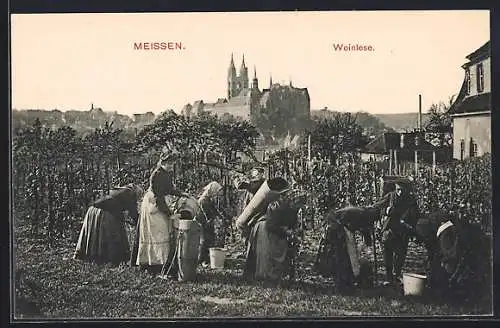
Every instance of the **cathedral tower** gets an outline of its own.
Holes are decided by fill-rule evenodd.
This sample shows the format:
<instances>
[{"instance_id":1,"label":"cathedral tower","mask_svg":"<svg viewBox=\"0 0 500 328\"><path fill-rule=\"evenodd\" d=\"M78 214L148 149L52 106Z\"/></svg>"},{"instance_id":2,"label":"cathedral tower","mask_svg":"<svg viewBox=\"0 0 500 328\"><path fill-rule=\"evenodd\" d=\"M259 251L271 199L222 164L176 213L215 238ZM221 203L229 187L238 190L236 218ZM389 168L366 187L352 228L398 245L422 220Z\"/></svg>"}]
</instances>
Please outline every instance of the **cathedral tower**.
<instances>
[{"instance_id":1,"label":"cathedral tower","mask_svg":"<svg viewBox=\"0 0 500 328\"><path fill-rule=\"evenodd\" d=\"M258 85L258 81L256 73L256 68L254 64L254 77L252 81L252 89L258 90L259 89Z\"/></svg>"},{"instance_id":2,"label":"cathedral tower","mask_svg":"<svg viewBox=\"0 0 500 328\"><path fill-rule=\"evenodd\" d=\"M246 89L249 88L249 84L248 69L246 66L245 61L244 55L243 54L242 63L240 69L239 80L240 78L240 84L242 89Z\"/></svg>"},{"instance_id":3,"label":"cathedral tower","mask_svg":"<svg viewBox=\"0 0 500 328\"><path fill-rule=\"evenodd\" d=\"M231 54L231 59L228 71L227 84L227 98L229 99L233 96L235 95L238 82L237 80L236 69L234 63L233 54Z\"/></svg>"},{"instance_id":4,"label":"cathedral tower","mask_svg":"<svg viewBox=\"0 0 500 328\"><path fill-rule=\"evenodd\" d=\"M233 97L237 96L244 90L250 89L248 71L248 69L245 63L244 54L243 56L241 65L239 71L239 76L236 72L236 67L235 69L233 54L231 54L231 58L230 65L228 70L227 87L227 98L230 99Z\"/></svg>"}]
</instances>

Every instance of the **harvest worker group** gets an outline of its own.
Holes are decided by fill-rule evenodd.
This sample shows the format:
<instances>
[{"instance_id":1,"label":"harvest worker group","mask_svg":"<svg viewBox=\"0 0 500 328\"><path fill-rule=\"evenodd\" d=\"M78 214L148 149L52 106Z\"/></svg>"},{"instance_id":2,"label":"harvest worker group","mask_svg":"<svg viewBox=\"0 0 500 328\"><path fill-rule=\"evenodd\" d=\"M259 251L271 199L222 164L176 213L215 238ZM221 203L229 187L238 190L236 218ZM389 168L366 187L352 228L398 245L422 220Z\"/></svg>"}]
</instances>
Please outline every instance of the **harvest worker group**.
<instances>
[{"instance_id":1,"label":"harvest worker group","mask_svg":"<svg viewBox=\"0 0 500 328\"><path fill-rule=\"evenodd\" d=\"M119 187L91 204L84 218L74 255L75 259L91 262L119 264L125 262L156 275L182 281L195 280L198 265L221 268L215 261L215 254L223 248L226 236L222 224L231 220L223 205L226 201L224 186L215 181L205 183L197 197L177 188L175 184L177 171L174 166L184 157L174 146L165 146L148 180ZM414 238L427 249L429 267L421 269L429 272L429 280L435 288L448 287L450 291L469 284L473 289L487 270L487 247L482 231L454 212L443 209L443 213L427 214L420 213L412 179L399 178L384 180L383 196L371 206L362 207L350 206L331 210L325 218L326 226L317 256L316 269L326 276L335 276L337 288L372 287L377 271L357 246L373 246L376 237L382 246L386 278L382 285L399 288L402 284L404 266L410 238ZM307 194L281 177L265 178L265 168L254 168L249 175L235 176L235 188L245 192L244 205L233 223L240 231L246 250L241 256L246 259L243 276L250 280L265 280L278 282L286 278L293 280L295 276L295 262L299 243L300 211L306 203ZM131 250L125 226L126 215L135 227L135 239ZM356 231L363 235L362 245L356 238ZM146 191L139 185L149 185Z\"/></svg>"}]
</instances>

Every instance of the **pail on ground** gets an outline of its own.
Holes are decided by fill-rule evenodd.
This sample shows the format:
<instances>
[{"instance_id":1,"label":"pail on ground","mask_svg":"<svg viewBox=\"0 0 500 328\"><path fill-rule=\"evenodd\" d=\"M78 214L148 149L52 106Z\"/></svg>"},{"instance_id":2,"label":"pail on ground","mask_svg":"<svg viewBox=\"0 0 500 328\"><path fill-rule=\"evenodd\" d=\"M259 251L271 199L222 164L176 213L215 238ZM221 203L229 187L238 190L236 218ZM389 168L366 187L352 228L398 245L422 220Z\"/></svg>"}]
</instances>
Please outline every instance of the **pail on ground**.
<instances>
[{"instance_id":1,"label":"pail on ground","mask_svg":"<svg viewBox=\"0 0 500 328\"><path fill-rule=\"evenodd\" d=\"M226 251L224 249L220 248L209 248L210 262L211 268L214 269L223 269L226 255Z\"/></svg>"},{"instance_id":2,"label":"pail on ground","mask_svg":"<svg viewBox=\"0 0 500 328\"><path fill-rule=\"evenodd\" d=\"M417 274L413 273L407 273L403 274L403 287L404 295L411 295L418 296L422 295L424 290L427 277L424 275Z\"/></svg>"}]
</instances>

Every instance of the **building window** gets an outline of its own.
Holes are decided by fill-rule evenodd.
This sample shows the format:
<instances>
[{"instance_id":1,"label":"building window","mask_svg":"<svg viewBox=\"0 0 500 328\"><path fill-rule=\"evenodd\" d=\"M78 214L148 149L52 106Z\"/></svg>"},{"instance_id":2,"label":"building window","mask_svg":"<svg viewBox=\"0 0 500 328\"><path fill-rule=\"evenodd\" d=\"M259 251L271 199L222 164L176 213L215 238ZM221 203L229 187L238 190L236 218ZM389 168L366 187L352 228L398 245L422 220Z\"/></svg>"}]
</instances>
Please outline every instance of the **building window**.
<instances>
[{"instance_id":1,"label":"building window","mask_svg":"<svg viewBox=\"0 0 500 328\"><path fill-rule=\"evenodd\" d=\"M478 151L478 147L477 142L476 144L472 138L470 140L470 157L477 157Z\"/></svg>"},{"instance_id":2,"label":"building window","mask_svg":"<svg viewBox=\"0 0 500 328\"><path fill-rule=\"evenodd\" d=\"M478 65L477 63L477 92L479 93L483 92L484 88L484 72L483 63L479 63Z\"/></svg>"},{"instance_id":3,"label":"building window","mask_svg":"<svg viewBox=\"0 0 500 328\"><path fill-rule=\"evenodd\" d=\"M463 160L464 159L465 149L465 141L466 140L462 139L460 141L460 160Z\"/></svg>"},{"instance_id":4,"label":"building window","mask_svg":"<svg viewBox=\"0 0 500 328\"><path fill-rule=\"evenodd\" d=\"M471 69L467 68L466 73L466 93L468 96L471 92L471 85L470 70Z\"/></svg>"}]
</instances>

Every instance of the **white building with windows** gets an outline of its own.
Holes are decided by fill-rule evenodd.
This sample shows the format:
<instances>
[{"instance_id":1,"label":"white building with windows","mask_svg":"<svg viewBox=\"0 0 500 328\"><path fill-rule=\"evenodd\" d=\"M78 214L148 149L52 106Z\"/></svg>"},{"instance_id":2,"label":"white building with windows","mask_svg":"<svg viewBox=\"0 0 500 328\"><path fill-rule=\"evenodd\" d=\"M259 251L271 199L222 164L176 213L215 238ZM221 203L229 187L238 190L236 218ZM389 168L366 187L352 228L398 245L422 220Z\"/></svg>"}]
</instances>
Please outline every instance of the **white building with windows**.
<instances>
[{"instance_id":1,"label":"white building with windows","mask_svg":"<svg viewBox=\"0 0 500 328\"><path fill-rule=\"evenodd\" d=\"M478 49L465 57L470 60L462 66L465 71L465 76L462 87L456 100L449 110L453 123L453 158L462 160L469 157L479 156L491 152L491 65L490 40Z\"/></svg>"}]
</instances>

